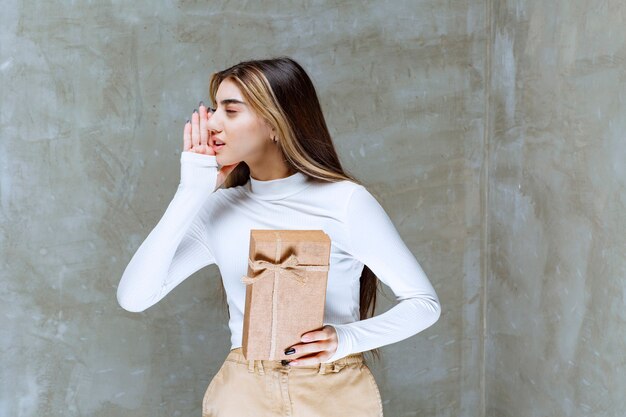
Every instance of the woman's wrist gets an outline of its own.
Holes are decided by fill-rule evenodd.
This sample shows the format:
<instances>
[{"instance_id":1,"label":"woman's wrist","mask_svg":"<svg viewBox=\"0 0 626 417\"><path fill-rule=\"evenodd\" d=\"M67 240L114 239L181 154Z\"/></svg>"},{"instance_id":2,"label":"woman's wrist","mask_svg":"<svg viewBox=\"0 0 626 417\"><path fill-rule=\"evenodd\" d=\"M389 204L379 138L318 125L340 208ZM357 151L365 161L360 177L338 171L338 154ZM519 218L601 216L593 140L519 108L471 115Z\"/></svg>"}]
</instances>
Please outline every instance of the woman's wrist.
<instances>
[{"instance_id":1,"label":"woman's wrist","mask_svg":"<svg viewBox=\"0 0 626 417\"><path fill-rule=\"evenodd\" d=\"M184 188L197 189L206 189L212 192L216 187L218 165L215 156L185 151L181 153L180 161L181 167L180 186Z\"/></svg>"}]
</instances>

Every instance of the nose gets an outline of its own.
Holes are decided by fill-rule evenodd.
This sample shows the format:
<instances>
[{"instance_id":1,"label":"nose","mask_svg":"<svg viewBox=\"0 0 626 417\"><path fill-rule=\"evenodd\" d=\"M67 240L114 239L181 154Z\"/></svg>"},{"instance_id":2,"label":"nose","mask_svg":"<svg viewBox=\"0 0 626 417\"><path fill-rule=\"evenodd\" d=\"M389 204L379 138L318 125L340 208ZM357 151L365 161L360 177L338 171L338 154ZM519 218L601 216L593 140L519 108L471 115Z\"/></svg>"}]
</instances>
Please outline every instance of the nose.
<instances>
[{"instance_id":1,"label":"nose","mask_svg":"<svg viewBox=\"0 0 626 417\"><path fill-rule=\"evenodd\" d=\"M213 111L209 118L208 116L207 125L206 125L211 135L212 135L222 130L219 127L219 116Z\"/></svg>"}]
</instances>

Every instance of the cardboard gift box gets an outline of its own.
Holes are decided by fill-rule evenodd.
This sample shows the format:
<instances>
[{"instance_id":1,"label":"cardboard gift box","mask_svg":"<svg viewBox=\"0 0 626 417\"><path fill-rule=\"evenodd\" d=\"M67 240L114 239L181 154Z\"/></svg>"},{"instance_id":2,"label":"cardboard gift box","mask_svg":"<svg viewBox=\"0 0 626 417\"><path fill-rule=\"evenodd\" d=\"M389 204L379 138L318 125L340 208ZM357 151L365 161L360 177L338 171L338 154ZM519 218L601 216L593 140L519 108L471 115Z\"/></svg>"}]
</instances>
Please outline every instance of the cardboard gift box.
<instances>
[{"instance_id":1,"label":"cardboard gift box","mask_svg":"<svg viewBox=\"0 0 626 417\"><path fill-rule=\"evenodd\" d=\"M246 286L246 294L242 340L242 353L247 360L254 359L270 360L293 359L293 356L285 355L284 350L293 345L300 343L302 334L323 328L323 322L331 244L330 237L321 230L260 230L252 229L250 233L250 243L247 275L242 277L242 281Z\"/></svg>"}]
</instances>

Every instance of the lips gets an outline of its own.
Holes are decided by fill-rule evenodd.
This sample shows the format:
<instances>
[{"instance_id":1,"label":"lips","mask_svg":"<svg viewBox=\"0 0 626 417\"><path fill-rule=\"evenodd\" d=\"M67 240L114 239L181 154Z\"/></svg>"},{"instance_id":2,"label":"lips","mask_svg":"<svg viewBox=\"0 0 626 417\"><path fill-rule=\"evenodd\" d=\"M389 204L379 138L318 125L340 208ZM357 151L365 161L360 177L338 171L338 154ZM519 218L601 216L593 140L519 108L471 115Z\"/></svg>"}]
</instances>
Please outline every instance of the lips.
<instances>
[{"instance_id":1,"label":"lips","mask_svg":"<svg viewBox=\"0 0 626 417\"><path fill-rule=\"evenodd\" d=\"M214 138L213 141L213 145L212 147L214 151L215 151L219 150L225 146L225 145L221 140Z\"/></svg>"}]
</instances>

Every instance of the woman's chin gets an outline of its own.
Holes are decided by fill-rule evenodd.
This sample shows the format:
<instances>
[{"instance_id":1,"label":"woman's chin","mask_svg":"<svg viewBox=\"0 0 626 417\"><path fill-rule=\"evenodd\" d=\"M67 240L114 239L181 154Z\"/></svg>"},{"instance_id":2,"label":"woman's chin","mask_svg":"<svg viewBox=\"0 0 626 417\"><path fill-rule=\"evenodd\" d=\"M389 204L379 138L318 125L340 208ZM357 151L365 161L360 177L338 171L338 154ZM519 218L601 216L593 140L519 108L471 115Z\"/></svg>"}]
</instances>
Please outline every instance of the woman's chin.
<instances>
[{"instance_id":1,"label":"woman's chin","mask_svg":"<svg viewBox=\"0 0 626 417\"><path fill-rule=\"evenodd\" d=\"M219 154L215 154L217 163L221 166L228 165L233 163L230 159L223 156L218 153Z\"/></svg>"}]
</instances>

